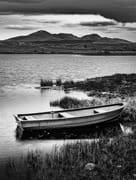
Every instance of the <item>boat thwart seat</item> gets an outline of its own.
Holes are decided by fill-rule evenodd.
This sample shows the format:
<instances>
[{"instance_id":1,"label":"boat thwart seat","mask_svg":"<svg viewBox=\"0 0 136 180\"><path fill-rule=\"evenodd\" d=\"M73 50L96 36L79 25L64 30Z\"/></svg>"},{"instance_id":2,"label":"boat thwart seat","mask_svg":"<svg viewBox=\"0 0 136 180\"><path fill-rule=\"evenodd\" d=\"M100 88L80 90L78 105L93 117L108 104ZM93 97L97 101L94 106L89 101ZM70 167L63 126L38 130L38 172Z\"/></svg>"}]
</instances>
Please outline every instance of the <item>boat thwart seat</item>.
<instances>
[{"instance_id":1,"label":"boat thwart seat","mask_svg":"<svg viewBox=\"0 0 136 180\"><path fill-rule=\"evenodd\" d=\"M74 116L66 112L61 112L60 114L59 112L59 117L70 118L74 117Z\"/></svg>"},{"instance_id":2,"label":"boat thwart seat","mask_svg":"<svg viewBox=\"0 0 136 180\"><path fill-rule=\"evenodd\" d=\"M107 112L103 109L99 109L101 108L97 109L94 109L94 113L104 113Z\"/></svg>"},{"instance_id":3,"label":"boat thwart seat","mask_svg":"<svg viewBox=\"0 0 136 180\"><path fill-rule=\"evenodd\" d=\"M22 119L25 120L37 120L32 116L23 116Z\"/></svg>"}]
</instances>

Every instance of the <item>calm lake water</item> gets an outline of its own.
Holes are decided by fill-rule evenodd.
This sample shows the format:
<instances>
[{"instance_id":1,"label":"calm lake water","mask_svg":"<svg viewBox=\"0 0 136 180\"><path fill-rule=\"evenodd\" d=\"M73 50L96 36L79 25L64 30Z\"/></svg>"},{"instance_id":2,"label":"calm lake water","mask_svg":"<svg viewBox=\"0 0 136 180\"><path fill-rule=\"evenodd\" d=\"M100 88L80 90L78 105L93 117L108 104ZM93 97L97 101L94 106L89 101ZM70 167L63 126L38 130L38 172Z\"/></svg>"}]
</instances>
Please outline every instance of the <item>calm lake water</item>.
<instances>
[{"instance_id":1,"label":"calm lake water","mask_svg":"<svg viewBox=\"0 0 136 180\"><path fill-rule=\"evenodd\" d=\"M15 134L16 124L12 114L21 113L44 111L52 109L49 104L50 101L59 99L67 94L63 91L51 90L47 90L41 91L35 88L35 86L39 86L40 78L48 78L53 79L60 78L64 80L68 79L79 80L98 76L111 75L115 73L136 73L136 57L134 56L93 56L66 55L0 55L0 163L7 157L11 155L13 156L22 153L29 151L27 150L42 149L48 153L55 144L60 145L65 142L62 140L29 140L21 141L17 140ZM84 98L88 98L85 94L81 92L72 92L66 95L77 97Z\"/></svg>"}]
</instances>

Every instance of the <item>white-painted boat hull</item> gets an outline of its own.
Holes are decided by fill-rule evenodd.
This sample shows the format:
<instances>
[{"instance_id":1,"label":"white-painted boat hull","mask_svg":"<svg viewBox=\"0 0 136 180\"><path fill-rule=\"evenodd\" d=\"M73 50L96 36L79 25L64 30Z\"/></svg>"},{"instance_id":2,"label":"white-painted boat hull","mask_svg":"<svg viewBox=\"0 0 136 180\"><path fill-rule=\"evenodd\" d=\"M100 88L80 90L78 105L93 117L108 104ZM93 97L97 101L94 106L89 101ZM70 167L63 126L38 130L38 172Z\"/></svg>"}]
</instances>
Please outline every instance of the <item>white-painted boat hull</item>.
<instances>
[{"instance_id":1,"label":"white-painted boat hull","mask_svg":"<svg viewBox=\"0 0 136 180\"><path fill-rule=\"evenodd\" d=\"M43 117L45 115L47 116L50 115L50 117L52 112L39 113L23 114L15 115L16 120L19 127L21 127L23 130L28 129L26 130L33 129L47 129L45 130L54 129L60 129L77 127L88 126L101 123L110 122L117 119L119 116L124 107L124 104L120 103L121 104L116 104L103 106L99 106L87 108L73 109L66 110L60 111L54 111L52 116L56 116L54 118L50 118L42 119L43 118L37 119L32 119L32 117L35 117L39 116ZM31 120L26 120L20 119L26 117L30 118L31 116ZM68 117L59 117L56 118L57 115L59 115L61 114ZM110 110L101 112L102 109L103 110L107 108L111 109ZM100 112L95 113L94 114L94 110L96 111L99 110ZM73 116L73 114L75 115L76 113L76 116ZM82 115L82 114L86 114L87 115ZM93 112L93 113L89 113L92 112ZM113 106L113 110L112 108ZM79 115L78 113L79 111Z\"/></svg>"}]
</instances>

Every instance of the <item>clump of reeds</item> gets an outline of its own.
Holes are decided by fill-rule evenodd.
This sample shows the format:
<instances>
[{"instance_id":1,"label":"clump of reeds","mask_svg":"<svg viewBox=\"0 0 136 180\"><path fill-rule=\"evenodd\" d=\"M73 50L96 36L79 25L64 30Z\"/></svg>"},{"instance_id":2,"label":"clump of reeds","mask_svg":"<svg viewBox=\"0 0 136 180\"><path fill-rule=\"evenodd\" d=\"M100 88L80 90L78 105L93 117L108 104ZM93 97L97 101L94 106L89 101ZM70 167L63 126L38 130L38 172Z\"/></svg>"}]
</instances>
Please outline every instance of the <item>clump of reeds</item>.
<instances>
[{"instance_id":1,"label":"clump of reeds","mask_svg":"<svg viewBox=\"0 0 136 180\"><path fill-rule=\"evenodd\" d=\"M53 81L51 80L41 79L40 81L40 85L41 87L48 86L53 86Z\"/></svg>"},{"instance_id":2,"label":"clump of reeds","mask_svg":"<svg viewBox=\"0 0 136 180\"><path fill-rule=\"evenodd\" d=\"M56 86L62 86L62 80L61 79L57 79L56 82Z\"/></svg>"},{"instance_id":3,"label":"clump of reeds","mask_svg":"<svg viewBox=\"0 0 136 180\"><path fill-rule=\"evenodd\" d=\"M6 169L7 179L22 180L26 179L33 180L43 179L50 180L72 180L70 179L79 180L86 180L90 179L94 180L99 179L107 180L111 179L113 180L122 179L126 180L135 178L136 170L135 161L136 163L136 141L128 137L119 137L113 140L103 139L96 141L90 142L86 141L82 142L78 141L76 143L66 144L59 148L55 148L50 154L45 154L42 152L29 152L27 156L21 157L17 159L9 160L7 163ZM85 166L89 163L93 164L94 168L88 170Z\"/></svg>"},{"instance_id":4,"label":"clump of reeds","mask_svg":"<svg viewBox=\"0 0 136 180\"><path fill-rule=\"evenodd\" d=\"M75 82L72 80L67 81L69 80L63 82L63 87L66 89L76 87Z\"/></svg>"},{"instance_id":5,"label":"clump of reeds","mask_svg":"<svg viewBox=\"0 0 136 180\"><path fill-rule=\"evenodd\" d=\"M82 99L78 99L73 97L64 96L66 97L64 97L59 100L51 101L50 104L52 106L58 106L65 109L74 108L86 107L93 106L103 105L110 104L119 103L121 102L121 98L118 97L114 98L110 98L106 96L107 97L98 97L96 96L95 98L95 96L91 99L90 100L84 99L80 100Z\"/></svg>"},{"instance_id":6,"label":"clump of reeds","mask_svg":"<svg viewBox=\"0 0 136 180\"><path fill-rule=\"evenodd\" d=\"M76 98L66 96L62 98L62 99L50 102L50 105L53 106L58 106L65 109L74 108L87 107L96 105L100 105L103 103L99 100L94 98L95 99L89 100L80 100Z\"/></svg>"},{"instance_id":7,"label":"clump of reeds","mask_svg":"<svg viewBox=\"0 0 136 180\"><path fill-rule=\"evenodd\" d=\"M60 106L60 107L65 109L70 108L74 108L83 106L82 102L79 100L75 98L67 97L68 96L62 98L62 99L50 102L50 105L53 106Z\"/></svg>"},{"instance_id":8,"label":"clump of reeds","mask_svg":"<svg viewBox=\"0 0 136 180\"><path fill-rule=\"evenodd\" d=\"M127 104L124 110L122 111L121 115L121 119L125 122L136 122L136 97L133 97L132 99L131 97Z\"/></svg>"}]
</instances>

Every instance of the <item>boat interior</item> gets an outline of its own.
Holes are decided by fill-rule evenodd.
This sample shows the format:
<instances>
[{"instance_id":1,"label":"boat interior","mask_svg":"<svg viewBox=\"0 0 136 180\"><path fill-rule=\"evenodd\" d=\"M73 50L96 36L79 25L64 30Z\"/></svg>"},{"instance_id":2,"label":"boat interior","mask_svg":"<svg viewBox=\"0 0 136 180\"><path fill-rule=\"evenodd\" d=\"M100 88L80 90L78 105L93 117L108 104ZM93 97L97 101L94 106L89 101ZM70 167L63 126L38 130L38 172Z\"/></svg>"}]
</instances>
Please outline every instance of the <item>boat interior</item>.
<instances>
[{"instance_id":1,"label":"boat interior","mask_svg":"<svg viewBox=\"0 0 136 180\"><path fill-rule=\"evenodd\" d=\"M25 114L21 114L17 116L20 118L20 119L25 121L26 120L43 120L60 119L64 119L78 117L93 115L103 113L114 110L118 109L121 105L122 104L118 104L116 105L110 106L106 106L90 108L74 109L62 111L54 111L42 113Z\"/></svg>"}]
</instances>

